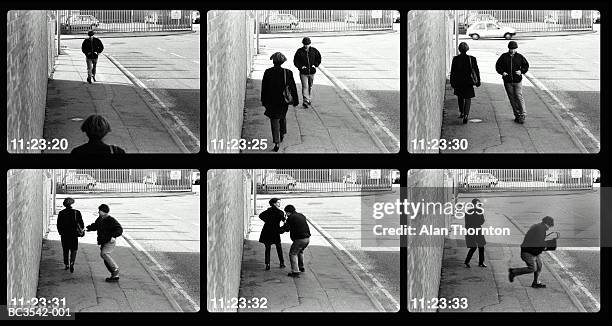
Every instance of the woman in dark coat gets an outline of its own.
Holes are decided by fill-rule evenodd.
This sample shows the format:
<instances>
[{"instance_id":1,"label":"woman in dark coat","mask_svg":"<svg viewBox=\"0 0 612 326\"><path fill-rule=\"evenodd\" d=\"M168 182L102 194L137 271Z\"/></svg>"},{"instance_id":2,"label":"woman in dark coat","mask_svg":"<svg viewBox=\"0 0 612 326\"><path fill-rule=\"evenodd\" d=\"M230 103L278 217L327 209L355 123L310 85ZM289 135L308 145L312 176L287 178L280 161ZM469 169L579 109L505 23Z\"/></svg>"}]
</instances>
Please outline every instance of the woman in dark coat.
<instances>
[{"instance_id":1,"label":"woman in dark coat","mask_svg":"<svg viewBox=\"0 0 612 326\"><path fill-rule=\"evenodd\" d=\"M81 131L85 133L88 138L88 142L72 149L71 154L125 154L125 152L120 146L106 144L103 140L106 135L111 131L111 127L108 121L103 116L97 115L90 115L83 123L81 126Z\"/></svg>"},{"instance_id":2,"label":"woman in dark coat","mask_svg":"<svg viewBox=\"0 0 612 326\"><path fill-rule=\"evenodd\" d=\"M286 86L288 84L293 101L292 103L295 108L299 103L297 89L291 70L282 68L281 65L286 61L286 57L281 52L276 52L269 58L273 61L274 67L268 68L265 72L262 80L261 101L266 110L264 114L270 119L273 139L275 146L273 151L277 152L287 130L286 125L286 114L288 110L288 106L283 95Z\"/></svg>"},{"instance_id":3,"label":"woman in dark coat","mask_svg":"<svg viewBox=\"0 0 612 326\"><path fill-rule=\"evenodd\" d=\"M485 221L482 204L479 199L475 198L472 201L474 208L470 208L465 216L465 228L472 232L477 232L471 235L467 234L465 235L466 247L470 248L464 263L467 268L471 268L469 264L474 253L478 246L479 254L479 267L488 267L484 263L485 258L484 253L486 242L484 235L482 233L482 226Z\"/></svg>"},{"instance_id":4,"label":"woman in dark coat","mask_svg":"<svg viewBox=\"0 0 612 326\"><path fill-rule=\"evenodd\" d=\"M265 243L265 258L266 270L270 270L270 257L271 245L275 244L280 264L280 268L285 268L282 248L280 236L281 232L280 221L284 222L286 220L284 211L280 209L281 204L279 198L273 198L269 200L270 207L259 215L259 218L265 222L258 242Z\"/></svg>"},{"instance_id":5,"label":"woman in dark coat","mask_svg":"<svg viewBox=\"0 0 612 326\"><path fill-rule=\"evenodd\" d=\"M461 42L458 47L460 54L454 57L452 61L450 80L451 85L458 100L460 114L459 118L463 118L463 123L467 124L471 103L471 98L475 97L474 85L478 87L481 85L479 69L478 67L476 58L465 53L470 49L466 42ZM473 68L477 76L477 81L475 84L471 77L471 72Z\"/></svg>"},{"instance_id":6,"label":"woman in dark coat","mask_svg":"<svg viewBox=\"0 0 612 326\"><path fill-rule=\"evenodd\" d=\"M70 269L70 273L74 272L74 265L78 248L77 223L81 229L84 229L84 225L80 211L73 209L74 199L68 197L63 201L63 205L67 208L59 212L57 220L57 230L61 237L61 242L63 250L63 260L64 258L65 269ZM70 255L70 263L68 261Z\"/></svg>"}]
</instances>

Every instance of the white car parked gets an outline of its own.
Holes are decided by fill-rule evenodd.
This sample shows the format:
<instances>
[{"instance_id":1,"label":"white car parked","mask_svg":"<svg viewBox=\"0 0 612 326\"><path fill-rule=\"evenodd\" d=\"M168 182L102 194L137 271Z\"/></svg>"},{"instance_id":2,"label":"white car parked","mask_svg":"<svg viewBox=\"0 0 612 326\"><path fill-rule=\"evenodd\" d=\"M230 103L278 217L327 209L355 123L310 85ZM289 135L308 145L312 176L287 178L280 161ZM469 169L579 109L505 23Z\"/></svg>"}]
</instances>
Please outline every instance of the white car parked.
<instances>
[{"instance_id":1,"label":"white car parked","mask_svg":"<svg viewBox=\"0 0 612 326\"><path fill-rule=\"evenodd\" d=\"M493 21L484 21L475 23L468 27L466 34L470 36L472 39L477 40L481 38L501 38L510 39L516 34L516 30L514 28L500 25L500 24Z\"/></svg>"}]
</instances>

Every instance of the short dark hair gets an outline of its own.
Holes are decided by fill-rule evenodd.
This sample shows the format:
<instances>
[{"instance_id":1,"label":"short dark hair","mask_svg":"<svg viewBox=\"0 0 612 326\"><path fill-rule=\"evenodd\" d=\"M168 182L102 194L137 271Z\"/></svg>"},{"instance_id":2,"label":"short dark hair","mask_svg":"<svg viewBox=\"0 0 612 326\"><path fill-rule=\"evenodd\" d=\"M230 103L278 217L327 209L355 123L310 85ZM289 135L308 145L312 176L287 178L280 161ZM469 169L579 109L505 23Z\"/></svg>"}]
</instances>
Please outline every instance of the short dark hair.
<instances>
[{"instance_id":1,"label":"short dark hair","mask_svg":"<svg viewBox=\"0 0 612 326\"><path fill-rule=\"evenodd\" d=\"M296 210L294 206L292 205L287 205L286 207L285 205L284 211L290 213L294 213Z\"/></svg>"},{"instance_id":2,"label":"short dark hair","mask_svg":"<svg viewBox=\"0 0 612 326\"><path fill-rule=\"evenodd\" d=\"M81 126L81 130L87 134L88 138L93 139L99 140L103 138L107 134L111 131L111 127L107 120L103 116L99 115L90 115L83 123Z\"/></svg>"},{"instance_id":3,"label":"short dark hair","mask_svg":"<svg viewBox=\"0 0 612 326\"><path fill-rule=\"evenodd\" d=\"M458 46L458 50L462 53L466 53L469 49L469 45L465 42L461 42Z\"/></svg>"},{"instance_id":4,"label":"short dark hair","mask_svg":"<svg viewBox=\"0 0 612 326\"><path fill-rule=\"evenodd\" d=\"M106 212L104 213L109 213L110 209L108 205L104 204L102 204L97 208L101 211Z\"/></svg>"},{"instance_id":5,"label":"short dark hair","mask_svg":"<svg viewBox=\"0 0 612 326\"><path fill-rule=\"evenodd\" d=\"M288 59L280 52L275 52L270 58L273 62L274 65L282 65Z\"/></svg>"},{"instance_id":6,"label":"short dark hair","mask_svg":"<svg viewBox=\"0 0 612 326\"><path fill-rule=\"evenodd\" d=\"M91 31L88 31L88 36L93 36L95 34L93 30L89 30Z\"/></svg>"},{"instance_id":7,"label":"short dark hair","mask_svg":"<svg viewBox=\"0 0 612 326\"><path fill-rule=\"evenodd\" d=\"M269 201L269 205L272 206L281 199L277 198L271 198Z\"/></svg>"},{"instance_id":8,"label":"short dark hair","mask_svg":"<svg viewBox=\"0 0 612 326\"><path fill-rule=\"evenodd\" d=\"M542 222L548 225L553 226L554 226L554 219L550 216L545 216L542 220Z\"/></svg>"},{"instance_id":9,"label":"short dark hair","mask_svg":"<svg viewBox=\"0 0 612 326\"><path fill-rule=\"evenodd\" d=\"M69 197L65 198L63 202L63 206L68 207L70 207L73 203L74 205L75 200L72 198Z\"/></svg>"},{"instance_id":10,"label":"short dark hair","mask_svg":"<svg viewBox=\"0 0 612 326\"><path fill-rule=\"evenodd\" d=\"M304 37L302 41L302 44L307 45L311 44L311 39L308 37Z\"/></svg>"}]
</instances>

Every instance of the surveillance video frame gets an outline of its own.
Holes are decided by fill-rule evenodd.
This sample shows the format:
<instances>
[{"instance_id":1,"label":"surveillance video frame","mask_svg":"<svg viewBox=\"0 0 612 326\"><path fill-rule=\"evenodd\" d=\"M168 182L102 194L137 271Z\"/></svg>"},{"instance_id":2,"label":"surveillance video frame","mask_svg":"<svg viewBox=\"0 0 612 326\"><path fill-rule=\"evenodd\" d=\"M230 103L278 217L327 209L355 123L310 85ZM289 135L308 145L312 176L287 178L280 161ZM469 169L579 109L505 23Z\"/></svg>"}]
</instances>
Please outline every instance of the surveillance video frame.
<instances>
[{"instance_id":1,"label":"surveillance video frame","mask_svg":"<svg viewBox=\"0 0 612 326\"><path fill-rule=\"evenodd\" d=\"M48 153L95 154L154 153L198 153L200 149L200 13L196 10L79 10L65 9L61 10L9 10L7 15L7 151L12 154Z\"/></svg>"},{"instance_id":2,"label":"surveillance video frame","mask_svg":"<svg viewBox=\"0 0 612 326\"><path fill-rule=\"evenodd\" d=\"M595 10L471 10L409 10L408 15L408 151L415 154L426 153L482 153L577 153L582 154L599 153L601 145L601 36L600 13Z\"/></svg>"},{"instance_id":3,"label":"surveillance video frame","mask_svg":"<svg viewBox=\"0 0 612 326\"><path fill-rule=\"evenodd\" d=\"M577 312L596 313L601 308L601 266L600 249L607 246L600 238L601 199L607 189L600 187L600 174L598 170L582 169L439 169L435 170L410 170L408 174L408 202L415 206L408 206L408 228L412 230L408 235L408 307L411 312Z\"/></svg>"},{"instance_id":4,"label":"surveillance video frame","mask_svg":"<svg viewBox=\"0 0 612 326\"><path fill-rule=\"evenodd\" d=\"M373 209L377 203L399 201L399 171L386 169L216 169L207 171L207 309L213 313L250 312L396 312L400 310L400 271L399 236L376 236L375 227L397 228L400 224L399 215L390 215L383 219L373 219Z\"/></svg>"},{"instance_id":5,"label":"surveillance video frame","mask_svg":"<svg viewBox=\"0 0 612 326\"><path fill-rule=\"evenodd\" d=\"M207 148L208 153L399 153L400 115L400 13L394 10L314 10L209 10L207 14Z\"/></svg>"},{"instance_id":6,"label":"surveillance video frame","mask_svg":"<svg viewBox=\"0 0 612 326\"><path fill-rule=\"evenodd\" d=\"M2 310L2 319L72 319L87 313L121 313L144 312L188 313L200 311L200 171L188 169L14 169L7 172L7 303Z\"/></svg>"}]
</instances>

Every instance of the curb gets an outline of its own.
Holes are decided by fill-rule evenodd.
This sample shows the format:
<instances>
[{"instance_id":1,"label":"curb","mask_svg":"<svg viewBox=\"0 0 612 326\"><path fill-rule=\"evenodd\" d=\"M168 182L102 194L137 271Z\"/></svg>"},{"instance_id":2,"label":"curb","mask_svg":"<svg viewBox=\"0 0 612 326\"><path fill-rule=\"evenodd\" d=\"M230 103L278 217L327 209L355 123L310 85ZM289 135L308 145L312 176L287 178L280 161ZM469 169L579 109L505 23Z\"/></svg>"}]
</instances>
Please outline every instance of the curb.
<instances>
[{"instance_id":1,"label":"curb","mask_svg":"<svg viewBox=\"0 0 612 326\"><path fill-rule=\"evenodd\" d=\"M139 34L128 34L133 32L111 32L107 34L100 32L96 33L97 36L108 38L115 38L138 37L147 37L160 36L183 35L197 32L194 30L190 30L188 31L179 31L173 32L169 31L165 32L153 32L155 31L147 32L142 32ZM85 34L62 34L60 37L60 41L63 39L83 39L87 36L86 32Z\"/></svg>"},{"instance_id":2,"label":"curb","mask_svg":"<svg viewBox=\"0 0 612 326\"><path fill-rule=\"evenodd\" d=\"M555 271L547 264L542 263L546 268L561 285L564 290L576 308L581 312L588 312L584 306L580 301L577 296L573 293L567 284L561 278L556 271ZM525 233L522 227L511 217L505 214L501 214L509 221L524 235ZM547 252L548 256L552 258L551 254Z\"/></svg>"},{"instance_id":3,"label":"curb","mask_svg":"<svg viewBox=\"0 0 612 326\"><path fill-rule=\"evenodd\" d=\"M359 267L383 292L397 307L398 312L400 309L400 304L386 291L375 277L365 270L365 269L357 259L352 255L339 243L325 231L316 223L306 216L306 220L332 245L332 250L339 260L347 270L360 285L367 295L370 300L379 311L380 312L388 312L381 303L375 296L373 292L368 289L364 281L358 276L356 272L351 269L344 260L340 253L344 253L350 259L359 266Z\"/></svg>"},{"instance_id":4,"label":"curb","mask_svg":"<svg viewBox=\"0 0 612 326\"><path fill-rule=\"evenodd\" d=\"M576 118L554 94L530 72L524 74L530 82L540 91L535 93L540 97L549 111L559 122L581 152L585 154L592 154L585 146L571 127L561 116L558 112L550 106L540 93L543 92L560 106L561 110L572 118L578 127L583 129L589 138L594 139L601 151L601 145L585 126L583 125L581 121Z\"/></svg>"},{"instance_id":5,"label":"curb","mask_svg":"<svg viewBox=\"0 0 612 326\"><path fill-rule=\"evenodd\" d=\"M311 198L326 197L324 198L333 197L351 197L358 196L362 197L367 196L373 196L381 194L390 194L395 193L395 190L391 190L362 192L357 191L353 192L347 192L327 193L323 192L285 193L257 193L257 197L260 198L274 197L279 198Z\"/></svg>"},{"instance_id":6,"label":"curb","mask_svg":"<svg viewBox=\"0 0 612 326\"><path fill-rule=\"evenodd\" d=\"M354 93L349 90L342 82L321 65L317 68L336 86L336 92L341 98L345 103L349 109L357 119L367 132L376 145L382 153L386 154L391 153L384 143L382 141L375 133L374 131L365 120L352 106L347 97L350 97L352 100L357 102L365 112L369 113L369 115L373 117L377 124L384 126L382 122L376 121L377 118L365 106Z\"/></svg>"},{"instance_id":7,"label":"curb","mask_svg":"<svg viewBox=\"0 0 612 326\"><path fill-rule=\"evenodd\" d=\"M161 100L137 78L109 54L103 53L126 77L135 85L144 101L148 104L149 100L144 97L141 92L146 91L164 110L169 111L169 110ZM191 154L191 152L185 145L178 136L164 119L159 112L150 105L147 105L152 113L155 115L165 128L175 143L183 153ZM182 129L185 129L190 132L184 124L180 121L176 121ZM198 144L199 147L199 141Z\"/></svg>"},{"instance_id":8,"label":"curb","mask_svg":"<svg viewBox=\"0 0 612 326\"><path fill-rule=\"evenodd\" d=\"M398 30L390 29L392 30L369 31L361 33L358 31L353 31L356 33L336 32L327 32L330 33L338 33L336 34L309 34L309 37L327 37L350 36L363 36L383 34L401 32ZM260 33L260 39L286 38L302 38L304 34L309 33L306 31L302 32L298 32L276 33ZM290 35L292 34L300 34L298 35ZM266 35L266 37L262 37L262 35ZM319 33L325 33L324 31Z\"/></svg>"},{"instance_id":9,"label":"curb","mask_svg":"<svg viewBox=\"0 0 612 326\"><path fill-rule=\"evenodd\" d=\"M164 285L144 261L144 257L141 257L142 254L137 250L132 242L133 241L125 232L122 236L125 241L130 245L130 250L142 266L158 285L164 294L167 299L173 307L177 312L184 312L178 303L171 295Z\"/></svg>"}]
</instances>

